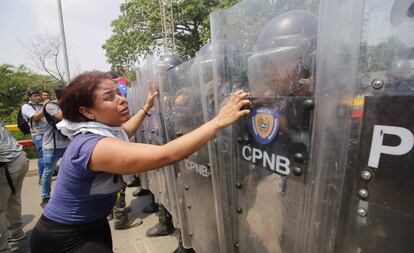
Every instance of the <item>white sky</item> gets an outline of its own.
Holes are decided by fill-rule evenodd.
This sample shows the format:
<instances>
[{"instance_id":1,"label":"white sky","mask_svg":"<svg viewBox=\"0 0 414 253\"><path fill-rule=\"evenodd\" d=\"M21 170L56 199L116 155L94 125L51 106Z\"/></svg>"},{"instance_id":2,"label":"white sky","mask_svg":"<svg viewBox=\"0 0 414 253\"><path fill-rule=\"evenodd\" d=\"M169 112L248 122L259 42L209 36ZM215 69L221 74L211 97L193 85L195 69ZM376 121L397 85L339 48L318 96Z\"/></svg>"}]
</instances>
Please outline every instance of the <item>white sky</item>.
<instances>
[{"instance_id":1,"label":"white sky","mask_svg":"<svg viewBox=\"0 0 414 253\"><path fill-rule=\"evenodd\" d=\"M124 0L61 0L62 5L64 22L70 68L71 77L84 71L96 69L104 71L108 71L110 67L107 63L102 45L111 34L111 29L110 25L111 21L117 18L120 14L119 7ZM20 43L26 43L37 34L45 33L56 35L60 35L60 30L58 17L57 0L0 0L0 65L5 63L16 65L23 64L36 72L41 73L30 58L27 52Z\"/></svg>"}]
</instances>

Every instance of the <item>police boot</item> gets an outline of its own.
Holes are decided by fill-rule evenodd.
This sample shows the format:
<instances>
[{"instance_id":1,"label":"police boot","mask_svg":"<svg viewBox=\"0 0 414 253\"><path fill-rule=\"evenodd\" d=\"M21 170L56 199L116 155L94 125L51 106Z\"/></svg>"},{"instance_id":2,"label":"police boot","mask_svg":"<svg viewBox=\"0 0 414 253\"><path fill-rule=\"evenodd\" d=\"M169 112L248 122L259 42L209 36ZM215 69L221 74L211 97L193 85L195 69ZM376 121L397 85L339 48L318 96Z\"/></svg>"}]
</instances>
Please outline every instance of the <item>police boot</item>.
<instances>
[{"instance_id":1,"label":"police boot","mask_svg":"<svg viewBox=\"0 0 414 253\"><path fill-rule=\"evenodd\" d=\"M158 205L155 201L155 198L153 194L151 192L151 202L148 206L144 207L142 211L145 213L154 213L158 211L159 211Z\"/></svg>"},{"instance_id":2,"label":"police boot","mask_svg":"<svg viewBox=\"0 0 414 253\"><path fill-rule=\"evenodd\" d=\"M146 231L146 236L149 237L155 237L169 235L173 233L174 231L174 227L172 221L172 217L163 205L159 205L159 222L154 226Z\"/></svg>"},{"instance_id":3,"label":"police boot","mask_svg":"<svg viewBox=\"0 0 414 253\"><path fill-rule=\"evenodd\" d=\"M114 226L115 229L117 230L126 229L130 228L135 227L143 223L144 222L140 219L133 218L129 218L127 213L127 209L126 207L120 208L115 207L113 210Z\"/></svg>"},{"instance_id":4,"label":"police boot","mask_svg":"<svg viewBox=\"0 0 414 253\"><path fill-rule=\"evenodd\" d=\"M139 187L131 194L135 197L145 196L151 194L151 191L147 189L144 189L140 187Z\"/></svg>"},{"instance_id":5,"label":"police boot","mask_svg":"<svg viewBox=\"0 0 414 253\"><path fill-rule=\"evenodd\" d=\"M177 249L172 252L175 253L196 253L192 248L188 249L184 248L182 242L181 233L179 233L178 244L178 245Z\"/></svg>"},{"instance_id":6,"label":"police boot","mask_svg":"<svg viewBox=\"0 0 414 253\"><path fill-rule=\"evenodd\" d=\"M154 213L158 211L159 212L158 204L154 202L150 204L145 207L144 207L142 211L145 213Z\"/></svg>"},{"instance_id":7,"label":"police boot","mask_svg":"<svg viewBox=\"0 0 414 253\"><path fill-rule=\"evenodd\" d=\"M115 207L118 208L122 208L126 206L125 193L126 189L126 185L123 185L119 192L117 192L116 196L116 200Z\"/></svg>"}]
</instances>

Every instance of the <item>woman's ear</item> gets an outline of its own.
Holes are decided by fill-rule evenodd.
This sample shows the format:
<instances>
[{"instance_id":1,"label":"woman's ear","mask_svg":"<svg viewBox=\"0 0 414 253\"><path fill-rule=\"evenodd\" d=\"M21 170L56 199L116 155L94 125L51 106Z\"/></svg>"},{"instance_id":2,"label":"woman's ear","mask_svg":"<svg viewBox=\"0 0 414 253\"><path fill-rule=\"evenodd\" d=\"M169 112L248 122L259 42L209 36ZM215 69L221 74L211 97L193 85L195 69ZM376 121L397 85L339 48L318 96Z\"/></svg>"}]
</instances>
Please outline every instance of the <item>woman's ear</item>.
<instances>
[{"instance_id":1,"label":"woman's ear","mask_svg":"<svg viewBox=\"0 0 414 253\"><path fill-rule=\"evenodd\" d=\"M82 106L79 108L79 112L86 118L91 120L95 120L95 118L93 114L89 108Z\"/></svg>"}]
</instances>

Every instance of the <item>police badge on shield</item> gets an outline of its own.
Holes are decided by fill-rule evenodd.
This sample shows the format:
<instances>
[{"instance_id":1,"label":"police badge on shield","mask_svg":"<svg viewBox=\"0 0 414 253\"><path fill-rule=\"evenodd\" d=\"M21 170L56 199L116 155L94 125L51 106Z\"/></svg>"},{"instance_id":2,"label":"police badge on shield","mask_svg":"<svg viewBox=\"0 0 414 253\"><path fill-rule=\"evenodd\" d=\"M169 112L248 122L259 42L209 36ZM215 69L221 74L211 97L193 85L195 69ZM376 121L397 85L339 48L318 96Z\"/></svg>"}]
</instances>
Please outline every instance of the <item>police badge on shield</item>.
<instances>
[{"instance_id":1,"label":"police badge on shield","mask_svg":"<svg viewBox=\"0 0 414 253\"><path fill-rule=\"evenodd\" d=\"M267 144L273 141L278 131L279 123L279 115L275 109L271 108L264 107L260 107L252 110L248 118L248 123L250 130L254 137L257 142L261 144Z\"/></svg>"}]
</instances>

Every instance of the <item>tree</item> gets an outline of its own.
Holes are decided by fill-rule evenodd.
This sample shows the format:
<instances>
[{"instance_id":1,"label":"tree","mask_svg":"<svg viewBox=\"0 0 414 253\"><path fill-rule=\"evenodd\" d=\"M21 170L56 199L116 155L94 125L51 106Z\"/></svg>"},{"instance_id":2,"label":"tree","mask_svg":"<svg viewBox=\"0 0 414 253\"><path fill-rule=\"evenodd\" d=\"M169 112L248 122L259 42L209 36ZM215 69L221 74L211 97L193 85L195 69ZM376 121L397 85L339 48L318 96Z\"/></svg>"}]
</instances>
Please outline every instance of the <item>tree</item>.
<instances>
[{"instance_id":1,"label":"tree","mask_svg":"<svg viewBox=\"0 0 414 253\"><path fill-rule=\"evenodd\" d=\"M154 0L128 0L120 6L121 13L120 17L112 22L113 31L111 36L102 47L105 51L108 62L111 64L113 69L123 71L134 66L137 61L137 56L144 56L152 54L160 54L162 43L160 8L158 1ZM228 7L240 1L241 0L224 0L220 1L212 0L183 0L179 1L173 1L173 9L175 28L174 34L176 41L176 54L184 60L194 57L195 53L210 39L210 27L209 14L214 11L219 9Z\"/></svg>"},{"instance_id":2,"label":"tree","mask_svg":"<svg viewBox=\"0 0 414 253\"><path fill-rule=\"evenodd\" d=\"M29 41L23 44L26 49L33 58L34 63L36 67L40 70L44 71L50 76L57 81L63 85L65 82L64 78L65 74L61 57L62 45L61 39L58 35L42 34L38 34L33 38Z\"/></svg>"},{"instance_id":3,"label":"tree","mask_svg":"<svg viewBox=\"0 0 414 253\"><path fill-rule=\"evenodd\" d=\"M16 122L17 113L23 103L27 101L26 93L29 88L36 88L40 90L45 89L50 90L60 85L50 77L34 73L23 65L17 67L7 64L0 64L0 117L3 122L7 124L15 124Z\"/></svg>"},{"instance_id":4,"label":"tree","mask_svg":"<svg viewBox=\"0 0 414 253\"><path fill-rule=\"evenodd\" d=\"M390 69L393 61L398 59L405 58L409 53L410 48L398 39L397 37L391 36L387 40L380 42L376 45L367 45L365 51L367 51L367 59L366 59L369 64L367 64L369 71L379 71L383 70Z\"/></svg>"}]
</instances>

